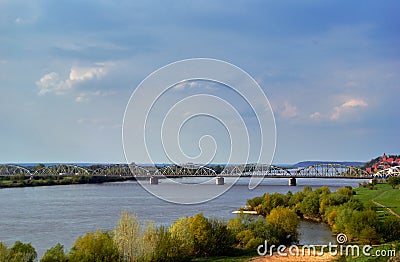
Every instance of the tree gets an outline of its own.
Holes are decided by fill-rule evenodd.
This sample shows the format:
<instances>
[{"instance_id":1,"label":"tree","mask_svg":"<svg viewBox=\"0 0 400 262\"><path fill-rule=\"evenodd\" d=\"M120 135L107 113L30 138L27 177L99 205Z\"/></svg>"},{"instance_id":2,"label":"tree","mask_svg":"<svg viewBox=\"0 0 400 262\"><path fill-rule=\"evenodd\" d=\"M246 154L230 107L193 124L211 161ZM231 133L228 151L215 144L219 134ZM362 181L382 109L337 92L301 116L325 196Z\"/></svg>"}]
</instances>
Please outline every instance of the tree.
<instances>
[{"instance_id":1,"label":"tree","mask_svg":"<svg viewBox=\"0 0 400 262\"><path fill-rule=\"evenodd\" d=\"M25 244L19 241L17 241L11 248L9 251L8 257L7 261L12 262L21 262L19 261L28 262L33 262L37 258L37 254L33 246L29 243Z\"/></svg>"},{"instance_id":2,"label":"tree","mask_svg":"<svg viewBox=\"0 0 400 262\"><path fill-rule=\"evenodd\" d=\"M276 207L278 208L273 209L270 214L266 217L267 224L272 225L274 230L284 232L288 239L293 240L297 240L298 232L297 233L297 228L299 224L299 220L295 212L287 208L280 207Z\"/></svg>"},{"instance_id":3,"label":"tree","mask_svg":"<svg viewBox=\"0 0 400 262\"><path fill-rule=\"evenodd\" d=\"M209 242L211 238L211 225L209 221L201 213L196 215L190 219L190 229L193 235L194 239L194 251L195 255L204 256L209 256Z\"/></svg>"},{"instance_id":4,"label":"tree","mask_svg":"<svg viewBox=\"0 0 400 262\"><path fill-rule=\"evenodd\" d=\"M194 236L191 230L190 229L190 224L191 218L187 217L182 217L175 221L171 226L169 230L171 234L171 237L177 241L181 251L184 256L189 256L193 254L194 252Z\"/></svg>"},{"instance_id":5,"label":"tree","mask_svg":"<svg viewBox=\"0 0 400 262\"><path fill-rule=\"evenodd\" d=\"M119 261L120 258L118 250L111 237L107 232L101 231L100 230L92 233L86 233L83 237L79 237L74 244L69 254L69 262L89 262L112 261Z\"/></svg>"},{"instance_id":6,"label":"tree","mask_svg":"<svg viewBox=\"0 0 400 262\"><path fill-rule=\"evenodd\" d=\"M387 183L391 186L392 186L393 189L398 185L400 184L400 176L392 176L388 178Z\"/></svg>"},{"instance_id":7,"label":"tree","mask_svg":"<svg viewBox=\"0 0 400 262\"><path fill-rule=\"evenodd\" d=\"M214 256L217 255L224 255L229 254L232 249L232 247L234 243L234 236L230 230L229 229L226 222L219 220L215 218L210 218L209 222L211 226L211 238L209 242L210 246L209 247L209 253Z\"/></svg>"},{"instance_id":8,"label":"tree","mask_svg":"<svg viewBox=\"0 0 400 262\"><path fill-rule=\"evenodd\" d=\"M8 248L6 244L2 242L0 242L0 261L7 261L9 252Z\"/></svg>"},{"instance_id":9,"label":"tree","mask_svg":"<svg viewBox=\"0 0 400 262\"><path fill-rule=\"evenodd\" d=\"M355 194L355 192L351 186L344 186L346 187L339 188L337 191L338 194L341 194L346 196L351 197Z\"/></svg>"},{"instance_id":10,"label":"tree","mask_svg":"<svg viewBox=\"0 0 400 262\"><path fill-rule=\"evenodd\" d=\"M379 232L382 236L386 243L387 242L396 241L400 240L400 219L397 218L393 216L389 216L391 217L388 217L383 221L379 227Z\"/></svg>"},{"instance_id":11,"label":"tree","mask_svg":"<svg viewBox=\"0 0 400 262\"><path fill-rule=\"evenodd\" d=\"M65 254L64 250L64 246L59 243L57 245L47 250L41 259L40 262L65 262L67 261L67 257Z\"/></svg>"},{"instance_id":12,"label":"tree","mask_svg":"<svg viewBox=\"0 0 400 262\"><path fill-rule=\"evenodd\" d=\"M307 195L303 200L300 205L300 210L302 213L302 214L306 216L319 217L320 202L319 195L315 192L311 192L307 194Z\"/></svg>"},{"instance_id":13,"label":"tree","mask_svg":"<svg viewBox=\"0 0 400 262\"><path fill-rule=\"evenodd\" d=\"M144 252L142 238L140 224L137 219L136 215L131 214L127 212L123 212L117 226L113 232L113 240L117 248L125 261L135 261L144 255Z\"/></svg>"}]
</instances>

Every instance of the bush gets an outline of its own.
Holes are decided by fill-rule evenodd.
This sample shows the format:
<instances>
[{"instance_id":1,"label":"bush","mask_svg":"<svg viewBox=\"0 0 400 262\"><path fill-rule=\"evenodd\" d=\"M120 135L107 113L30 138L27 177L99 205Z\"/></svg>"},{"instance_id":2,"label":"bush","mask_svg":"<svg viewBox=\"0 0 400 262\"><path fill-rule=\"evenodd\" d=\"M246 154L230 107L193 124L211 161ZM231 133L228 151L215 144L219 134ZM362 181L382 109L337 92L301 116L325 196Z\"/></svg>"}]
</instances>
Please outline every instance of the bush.
<instances>
[{"instance_id":1,"label":"bush","mask_svg":"<svg viewBox=\"0 0 400 262\"><path fill-rule=\"evenodd\" d=\"M67 260L67 258L64 252L64 246L58 243L57 245L47 250L41 259L40 262L66 262Z\"/></svg>"},{"instance_id":2,"label":"bush","mask_svg":"<svg viewBox=\"0 0 400 262\"><path fill-rule=\"evenodd\" d=\"M93 233L86 233L83 237L79 237L74 244L69 254L69 262L86 262L109 261L119 261L120 258L118 250L111 237L107 232L101 231L100 230Z\"/></svg>"},{"instance_id":3,"label":"bush","mask_svg":"<svg viewBox=\"0 0 400 262\"><path fill-rule=\"evenodd\" d=\"M0 261L7 261L8 257L9 251L6 244L2 242L0 242Z\"/></svg>"},{"instance_id":4,"label":"bush","mask_svg":"<svg viewBox=\"0 0 400 262\"><path fill-rule=\"evenodd\" d=\"M387 179L387 183L391 186L392 186L393 189L398 185L400 184L400 176L392 176Z\"/></svg>"},{"instance_id":5,"label":"bush","mask_svg":"<svg viewBox=\"0 0 400 262\"><path fill-rule=\"evenodd\" d=\"M380 225L378 231L386 242L396 241L400 241L400 220L394 216L390 216L385 219Z\"/></svg>"},{"instance_id":6,"label":"bush","mask_svg":"<svg viewBox=\"0 0 400 262\"><path fill-rule=\"evenodd\" d=\"M271 211L270 215L266 217L267 224L271 227L268 228L280 236L284 233L285 239L280 239L281 243L289 244L297 240L298 235L297 228L299 224L299 220L295 212L287 208L277 207Z\"/></svg>"},{"instance_id":7,"label":"bush","mask_svg":"<svg viewBox=\"0 0 400 262\"><path fill-rule=\"evenodd\" d=\"M177 244L180 248L180 251L182 255L182 256L186 257L194 254L194 237L192 232L190 229L190 218L188 217L182 217L184 218L180 218L174 222L171 226L169 230L171 234L171 236L176 242L177 240Z\"/></svg>"},{"instance_id":8,"label":"bush","mask_svg":"<svg viewBox=\"0 0 400 262\"><path fill-rule=\"evenodd\" d=\"M8 256L6 261L13 262L18 262L22 261L27 262L32 262L36 260L37 256L37 254L34 248L30 243L25 244L19 241L17 241L11 248L9 251Z\"/></svg>"}]
</instances>

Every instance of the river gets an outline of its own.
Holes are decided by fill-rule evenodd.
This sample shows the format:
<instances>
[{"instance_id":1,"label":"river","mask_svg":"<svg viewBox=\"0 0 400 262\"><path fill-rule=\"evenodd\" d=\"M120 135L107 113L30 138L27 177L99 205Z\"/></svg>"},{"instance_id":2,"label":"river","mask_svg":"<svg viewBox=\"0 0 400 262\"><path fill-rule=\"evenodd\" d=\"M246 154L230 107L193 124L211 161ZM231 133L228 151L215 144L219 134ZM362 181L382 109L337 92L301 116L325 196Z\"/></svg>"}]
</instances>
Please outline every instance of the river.
<instances>
[{"instance_id":1,"label":"river","mask_svg":"<svg viewBox=\"0 0 400 262\"><path fill-rule=\"evenodd\" d=\"M82 236L84 233L98 229L110 230L114 228L122 211L136 213L140 221L152 220L157 224L169 225L178 218L184 216L192 216L197 213L203 213L206 217L213 216L226 220L236 215L230 213L245 204L247 199L262 195L266 192L273 193L273 192L286 193L290 190L294 192L300 191L305 186L320 187L326 185L333 191L342 186L349 185L354 187L366 180L346 179L297 179L297 186L289 188L287 179L270 178L264 179L260 185L252 190L248 189L248 178L240 178L228 191L217 198L202 204L188 205L180 205L171 203L158 199L146 191L135 181L98 184L91 184L35 187L0 189L0 241L11 245L16 241L31 242L40 257L49 248L58 243L63 244L69 250L78 236ZM328 228L322 224L302 222L299 230L301 234L300 239L301 244L326 244L330 241L334 241ZM174 186L173 183L162 181L155 187ZM216 187L216 185L210 184L204 187ZM230 179L226 179L226 183L230 184ZM197 178L190 178L195 182Z\"/></svg>"}]
</instances>

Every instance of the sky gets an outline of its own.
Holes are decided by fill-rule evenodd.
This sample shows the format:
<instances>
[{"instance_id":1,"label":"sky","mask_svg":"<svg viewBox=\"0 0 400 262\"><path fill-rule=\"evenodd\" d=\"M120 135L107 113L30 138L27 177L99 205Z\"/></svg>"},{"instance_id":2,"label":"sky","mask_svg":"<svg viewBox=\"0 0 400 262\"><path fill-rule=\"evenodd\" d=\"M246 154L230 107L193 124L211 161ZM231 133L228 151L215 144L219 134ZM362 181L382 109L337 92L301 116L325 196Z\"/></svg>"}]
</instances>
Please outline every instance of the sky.
<instances>
[{"instance_id":1,"label":"sky","mask_svg":"<svg viewBox=\"0 0 400 262\"><path fill-rule=\"evenodd\" d=\"M39 1L0 0L0 163L47 162L126 162L123 145L122 132L125 109L133 92L148 75L167 64L189 58L210 58L226 61L244 70L256 80L266 95L272 108L276 125L276 148L272 163L295 163L302 160L365 161L382 154L399 154L400 108L398 98L400 87L400 21L398 1L266 1L262 0L214 1L110 1L106 0L62 1L43 0ZM186 132L182 137L183 148L193 146L191 134L200 139L194 127L201 122L203 127L211 124L204 120L192 119L192 124L185 127ZM222 127L211 131L216 139L221 137L219 149L227 148L226 130ZM165 156L155 147L152 158L156 162L168 162ZM145 152L139 152L133 162L140 163L146 162ZM201 83L198 92L217 85L213 83ZM211 162L222 162L226 159L217 153ZM235 107L242 103L233 96L230 101ZM216 97L225 93L223 84L219 87ZM238 109L243 118L249 120L251 116ZM212 139L203 145L211 147L214 143ZM194 89L180 89L190 95ZM260 139L255 131L255 145ZM162 121L160 114L154 121ZM175 93L179 87L169 90ZM138 130L144 126L138 122ZM250 134L254 127L249 124Z\"/></svg>"}]
</instances>

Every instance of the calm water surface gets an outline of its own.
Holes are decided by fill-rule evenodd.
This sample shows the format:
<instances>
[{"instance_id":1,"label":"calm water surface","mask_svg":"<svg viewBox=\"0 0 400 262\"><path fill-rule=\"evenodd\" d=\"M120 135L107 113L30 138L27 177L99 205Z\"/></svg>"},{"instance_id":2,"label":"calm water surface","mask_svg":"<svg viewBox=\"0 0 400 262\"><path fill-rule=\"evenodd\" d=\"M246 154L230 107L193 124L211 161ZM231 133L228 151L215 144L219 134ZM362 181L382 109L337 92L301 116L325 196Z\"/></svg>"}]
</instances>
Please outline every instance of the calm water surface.
<instances>
[{"instance_id":1,"label":"calm water surface","mask_svg":"<svg viewBox=\"0 0 400 262\"><path fill-rule=\"evenodd\" d=\"M228 219L235 216L231 212L244 205L247 199L269 192L287 193L290 189L293 192L301 191L303 186L309 185L314 188L326 185L333 191L340 187L347 185L355 187L364 180L344 179L297 179L298 186L294 187L287 186L287 179L266 179L254 190L248 190L248 178L242 178L224 194L213 200L202 204L190 205L179 205L166 202L155 197L146 191L136 182L125 182L83 185L52 186L23 188L0 189L0 241L5 242L11 245L16 241L31 242L38 252L39 258L49 248L59 242L69 249L78 237L89 231L100 229L110 230L114 228L122 211L135 212L141 221L151 220L158 224L169 225L178 218L184 216L190 216L202 212L206 217L213 216L224 219ZM299 230L301 234L300 244L324 244L334 240L326 225L303 222ZM162 181L157 187L161 190L168 187L173 187L174 183ZM206 183L203 187L209 187L211 191L216 185ZM227 185L234 180L226 179ZM187 197L178 193L176 197ZM188 182L196 182L194 177ZM186 182L189 179L180 179Z\"/></svg>"}]
</instances>

